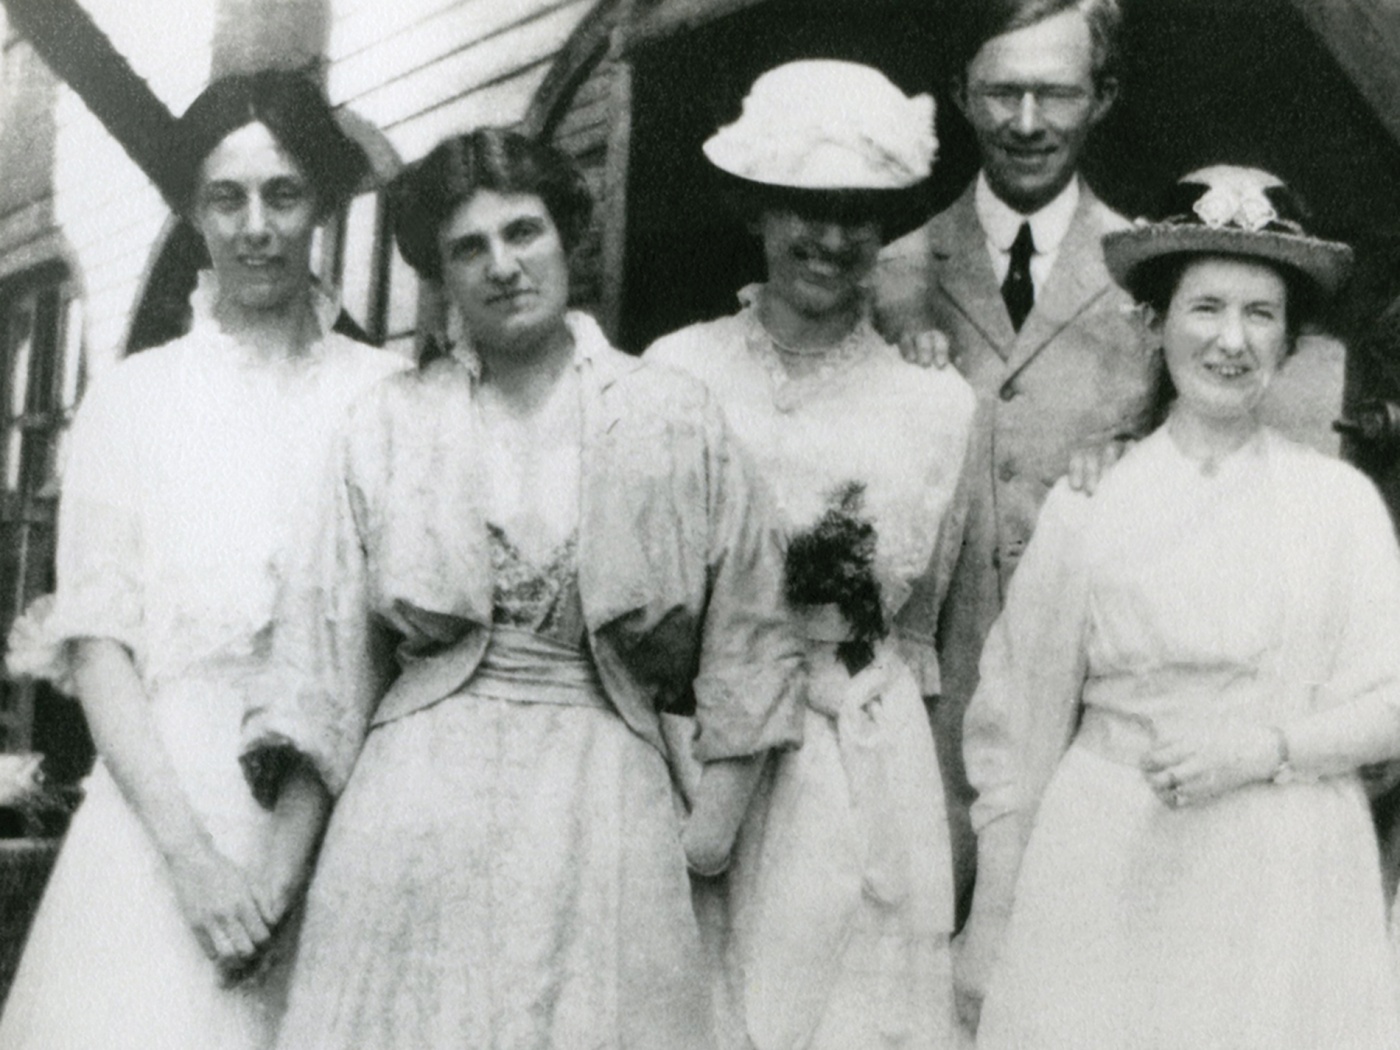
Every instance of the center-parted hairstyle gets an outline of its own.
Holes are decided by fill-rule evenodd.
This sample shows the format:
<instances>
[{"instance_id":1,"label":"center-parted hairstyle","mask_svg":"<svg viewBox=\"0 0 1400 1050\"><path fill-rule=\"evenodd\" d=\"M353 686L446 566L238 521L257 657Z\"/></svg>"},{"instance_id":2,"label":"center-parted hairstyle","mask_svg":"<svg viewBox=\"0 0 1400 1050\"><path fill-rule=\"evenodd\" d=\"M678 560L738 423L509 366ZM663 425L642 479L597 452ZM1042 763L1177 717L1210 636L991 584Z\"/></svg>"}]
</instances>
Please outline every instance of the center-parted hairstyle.
<instances>
[{"instance_id":1,"label":"center-parted hairstyle","mask_svg":"<svg viewBox=\"0 0 1400 1050\"><path fill-rule=\"evenodd\" d=\"M486 127L444 140L424 157L401 173L390 186L390 215L396 241L405 260L426 280L441 280L439 231L457 208L479 191L489 190L504 194L531 194L541 198L567 252L572 250L588 227L594 205L586 183L568 155L548 144L506 128Z\"/></svg>"},{"instance_id":2,"label":"center-parted hairstyle","mask_svg":"<svg viewBox=\"0 0 1400 1050\"><path fill-rule=\"evenodd\" d=\"M263 123L306 176L317 199L318 209L323 216L349 199L369 168L364 152L340 128L321 89L303 74L281 70L268 70L216 79L199 95L177 122L173 189L178 207L188 214L194 206L203 161L231 133L251 123Z\"/></svg>"},{"instance_id":3,"label":"center-parted hairstyle","mask_svg":"<svg viewBox=\"0 0 1400 1050\"><path fill-rule=\"evenodd\" d=\"M1033 25L1067 11L1077 11L1084 16L1090 31L1094 81L1100 86L1108 79L1117 78L1120 60L1122 15L1119 0L977 0L965 6L967 12L961 16L962 30L956 37L956 76L961 81L973 59L989 40Z\"/></svg>"}]
</instances>

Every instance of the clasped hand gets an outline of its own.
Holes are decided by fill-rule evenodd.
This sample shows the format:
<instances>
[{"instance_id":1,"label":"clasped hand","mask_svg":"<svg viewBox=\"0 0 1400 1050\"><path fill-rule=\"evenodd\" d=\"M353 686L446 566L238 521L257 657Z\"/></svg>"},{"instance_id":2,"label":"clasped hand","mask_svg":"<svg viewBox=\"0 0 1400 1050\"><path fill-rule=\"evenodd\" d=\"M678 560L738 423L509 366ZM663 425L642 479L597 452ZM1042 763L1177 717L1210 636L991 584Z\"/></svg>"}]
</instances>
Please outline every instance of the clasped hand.
<instances>
[{"instance_id":1,"label":"clasped hand","mask_svg":"<svg viewBox=\"0 0 1400 1050\"><path fill-rule=\"evenodd\" d=\"M255 879L209 843L187 855L174 860L170 866L172 881L183 916L207 957L217 966L226 984L236 983L259 972L276 929L285 918L305 882L305 870L294 870L274 856Z\"/></svg>"},{"instance_id":2,"label":"clasped hand","mask_svg":"<svg viewBox=\"0 0 1400 1050\"><path fill-rule=\"evenodd\" d=\"M1177 808L1207 803L1248 784L1269 780L1278 764L1278 739L1270 729L1260 726L1187 727L1163 736L1143 757L1140 764L1149 785L1165 805Z\"/></svg>"}]
</instances>

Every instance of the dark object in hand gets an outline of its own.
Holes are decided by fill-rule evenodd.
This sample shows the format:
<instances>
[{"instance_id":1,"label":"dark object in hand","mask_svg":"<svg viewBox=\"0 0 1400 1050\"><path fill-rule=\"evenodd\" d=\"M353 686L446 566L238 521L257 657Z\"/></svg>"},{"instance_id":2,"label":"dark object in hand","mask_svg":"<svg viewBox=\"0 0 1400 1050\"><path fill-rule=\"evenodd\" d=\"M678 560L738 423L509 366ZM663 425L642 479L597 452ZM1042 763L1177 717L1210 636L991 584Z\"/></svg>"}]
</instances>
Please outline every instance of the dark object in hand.
<instances>
[{"instance_id":1,"label":"dark object in hand","mask_svg":"<svg viewBox=\"0 0 1400 1050\"><path fill-rule=\"evenodd\" d=\"M829 508L813 527L792 537L785 560L785 594L793 605L836 605L852 630L849 639L838 644L836 653L852 676L873 661L875 643L888 633L881 601L880 588L873 569L877 538L875 527L861 514L865 486L851 481L837 492Z\"/></svg>"}]
</instances>

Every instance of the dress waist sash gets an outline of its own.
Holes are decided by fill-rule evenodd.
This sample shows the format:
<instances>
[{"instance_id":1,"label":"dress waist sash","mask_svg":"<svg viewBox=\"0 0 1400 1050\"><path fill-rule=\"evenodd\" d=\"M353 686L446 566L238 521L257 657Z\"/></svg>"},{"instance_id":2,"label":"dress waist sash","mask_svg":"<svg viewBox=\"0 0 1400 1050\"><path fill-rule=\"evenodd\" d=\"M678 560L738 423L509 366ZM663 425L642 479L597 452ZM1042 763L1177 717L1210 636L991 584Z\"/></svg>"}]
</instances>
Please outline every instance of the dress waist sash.
<instances>
[{"instance_id":1,"label":"dress waist sash","mask_svg":"<svg viewBox=\"0 0 1400 1050\"><path fill-rule=\"evenodd\" d=\"M1182 726L1276 725L1312 709L1316 687L1241 668L1164 668L1136 674L1121 674L1088 679L1083 690L1084 713L1074 742L1111 761L1136 767L1145 753Z\"/></svg>"},{"instance_id":2,"label":"dress waist sash","mask_svg":"<svg viewBox=\"0 0 1400 1050\"><path fill-rule=\"evenodd\" d=\"M490 642L476 671L458 694L502 701L592 707L613 711L593 662L584 648L567 644L522 628L496 625L491 628Z\"/></svg>"}]
</instances>

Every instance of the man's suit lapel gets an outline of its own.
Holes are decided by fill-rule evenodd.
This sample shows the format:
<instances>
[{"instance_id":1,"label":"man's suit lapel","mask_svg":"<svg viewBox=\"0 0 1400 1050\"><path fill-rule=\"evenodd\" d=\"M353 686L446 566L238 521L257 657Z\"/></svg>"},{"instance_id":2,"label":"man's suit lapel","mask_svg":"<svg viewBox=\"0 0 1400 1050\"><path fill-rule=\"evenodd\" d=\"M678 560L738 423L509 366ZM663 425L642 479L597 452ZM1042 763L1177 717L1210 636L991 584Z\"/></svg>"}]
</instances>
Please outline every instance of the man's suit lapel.
<instances>
[{"instance_id":1,"label":"man's suit lapel","mask_svg":"<svg viewBox=\"0 0 1400 1050\"><path fill-rule=\"evenodd\" d=\"M1008 368L1013 374L1023 368L1066 327L1089 306L1109 290L1112 282L1104 264L1100 239L1103 232L1099 217L1101 205L1082 182L1080 201L1045 287L1037 297L1033 309L1010 345Z\"/></svg>"},{"instance_id":2,"label":"man's suit lapel","mask_svg":"<svg viewBox=\"0 0 1400 1050\"><path fill-rule=\"evenodd\" d=\"M945 295L1000 356L1006 357L1016 335L1004 304L986 244L986 235L976 214L974 199L975 181L944 215L944 220L933 233L930 248L936 259L938 281Z\"/></svg>"}]
</instances>

